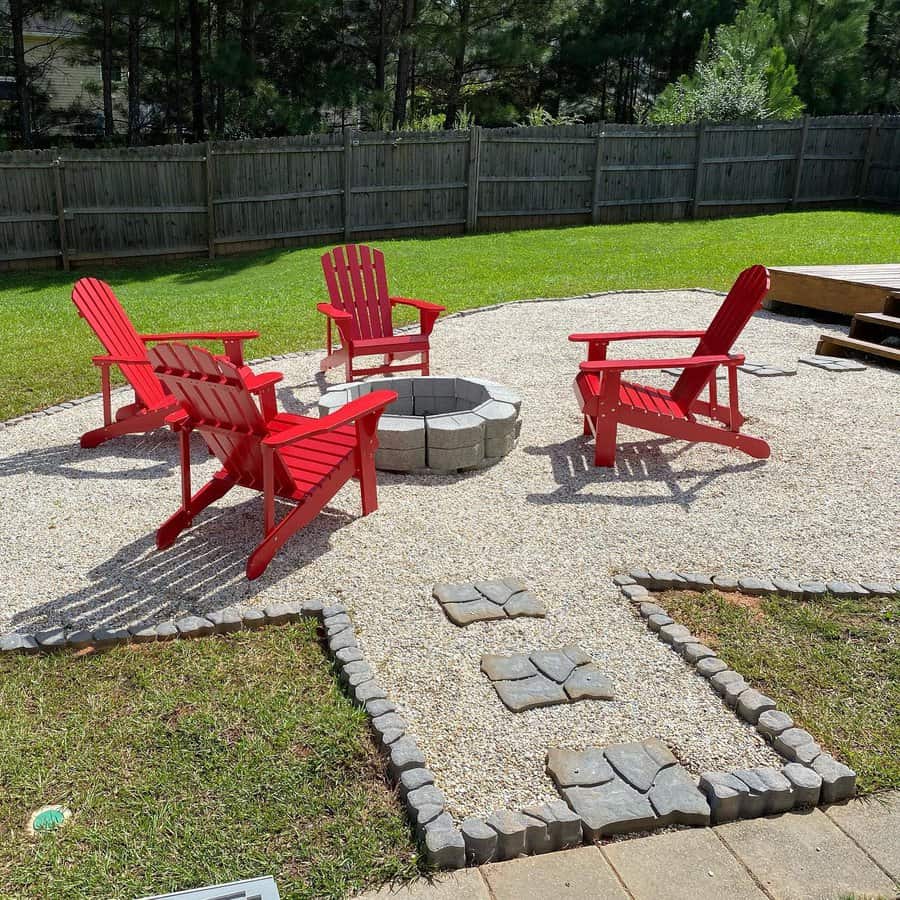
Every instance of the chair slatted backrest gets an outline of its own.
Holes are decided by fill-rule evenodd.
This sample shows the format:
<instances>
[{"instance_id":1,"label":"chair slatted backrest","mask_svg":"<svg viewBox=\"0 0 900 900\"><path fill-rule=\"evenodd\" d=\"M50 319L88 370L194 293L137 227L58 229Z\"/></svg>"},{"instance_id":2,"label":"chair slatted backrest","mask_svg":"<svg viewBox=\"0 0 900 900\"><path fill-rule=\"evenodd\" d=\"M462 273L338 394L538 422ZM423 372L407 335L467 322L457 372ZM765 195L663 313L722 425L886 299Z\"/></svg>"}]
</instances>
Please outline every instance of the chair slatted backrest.
<instances>
[{"instance_id":1,"label":"chair slatted backrest","mask_svg":"<svg viewBox=\"0 0 900 900\"><path fill-rule=\"evenodd\" d=\"M720 355L729 353L737 339L753 315L761 306L769 287L769 277L767 269L759 264L745 270L738 276L692 356ZM684 369L671 391L671 397L682 409L688 410L714 374L715 366Z\"/></svg>"},{"instance_id":2,"label":"chair slatted backrest","mask_svg":"<svg viewBox=\"0 0 900 900\"><path fill-rule=\"evenodd\" d=\"M263 490L263 470L261 441L270 431L238 368L226 358L215 356L205 349L177 343L160 343L149 351L149 357L155 372L166 387L178 400L189 417L191 427L200 432L227 472L244 486ZM275 481L276 493L290 492L294 481L275 452Z\"/></svg>"},{"instance_id":3,"label":"chair slatted backrest","mask_svg":"<svg viewBox=\"0 0 900 900\"><path fill-rule=\"evenodd\" d=\"M321 261L331 303L335 307L350 314L353 318L351 333L354 339L388 338L393 335L391 309L383 253L366 245L345 245L323 255Z\"/></svg>"},{"instance_id":4,"label":"chair slatted backrest","mask_svg":"<svg viewBox=\"0 0 900 900\"><path fill-rule=\"evenodd\" d=\"M134 365L124 362L118 364L124 376L132 387L138 399L148 408L153 408L165 402L167 395L148 363L147 349L108 283L89 277L78 280L73 288L72 299L82 317L86 320L109 355L121 360L134 360Z\"/></svg>"}]
</instances>

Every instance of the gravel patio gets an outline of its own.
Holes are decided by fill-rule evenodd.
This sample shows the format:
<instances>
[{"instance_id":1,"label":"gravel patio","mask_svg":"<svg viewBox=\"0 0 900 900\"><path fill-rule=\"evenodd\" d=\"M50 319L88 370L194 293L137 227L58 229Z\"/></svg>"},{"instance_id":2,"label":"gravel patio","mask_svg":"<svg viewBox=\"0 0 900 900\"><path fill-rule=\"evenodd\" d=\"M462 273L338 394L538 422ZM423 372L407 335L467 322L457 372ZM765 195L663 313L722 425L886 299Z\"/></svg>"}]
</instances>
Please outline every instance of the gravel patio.
<instances>
[{"instance_id":1,"label":"gravel patio","mask_svg":"<svg viewBox=\"0 0 900 900\"><path fill-rule=\"evenodd\" d=\"M77 435L101 422L99 400L0 430L0 536L5 550L0 577L0 631L55 625L119 624L271 600L339 599L351 609L365 655L417 738L456 819L557 798L543 765L548 746L575 748L656 737L666 743L692 773L780 763L755 730L728 711L689 666L648 633L611 583L612 574L636 566L791 577L900 580L899 401L895 373L872 366L864 371L831 374L796 362L812 352L822 325L763 313L752 320L737 346L750 360L798 370L786 377L739 376L746 432L769 440L773 457L762 463L723 448L679 443L623 428L616 471L595 469L571 387L582 349L565 340L570 331L705 327L721 299L709 291L667 291L512 304L439 321L432 340L433 374L481 376L510 386L524 397L518 448L493 468L461 476L379 474L379 511L362 519L355 484L344 488L333 505L287 545L257 582L246 581L243 567L261 529L261 498L237 490L200 517L195 527L164 554L154 550L154 529L178 506L179 488L176 439L166 431L112 441L95 450L80 450ZM478 668L482 654L552 649L579 644L615 682L616 699L511 714ZM523 577L547 608L547 617L453 626L430 595L436 582L463 582L503 576ZM311 413L326 382L316 374L321 354L309 353L256 366L285 372L278 399L286 410ZM659 357L689 352L690 342L641 346ZM198 441L196 467L214 470ZM669 387L672 377L654 372L646 381Z\"/></svg>"}]
</instances>

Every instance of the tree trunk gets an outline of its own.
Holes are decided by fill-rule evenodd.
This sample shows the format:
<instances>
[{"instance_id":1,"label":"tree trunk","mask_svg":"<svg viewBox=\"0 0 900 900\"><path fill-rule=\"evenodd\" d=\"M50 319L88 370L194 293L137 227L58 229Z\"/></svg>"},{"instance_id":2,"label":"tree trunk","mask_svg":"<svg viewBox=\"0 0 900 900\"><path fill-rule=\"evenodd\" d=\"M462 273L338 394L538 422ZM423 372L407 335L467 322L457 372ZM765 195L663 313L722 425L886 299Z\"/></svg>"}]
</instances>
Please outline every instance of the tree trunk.
<instances>
[{"instance_id":1,"label":"tree trunk","mask_svg":"<svg viewBox=\"0 0 900 900\"><path fill-rule=\"evenodd\" d=\"M176 0L174 8L173 37L174 67L175 88L174 92L175 130L178 143L182 140L183 132L182 109L183 100L182 91L182 74L181 57L182 53L181 34L181 15L180 0Z\"/></svg>"},{"instance_id":2,"label":"tree trunk","mask_svg":"<svg viewBox=\"0 0 900 900\"><path fill-rule=\"evenodd\" d=\"M403 0L403 4L399 37L399 45L393 115L392 128L396 130L402 126L406 120L411 67L414 51L412 34L416 19L417 9L416 0Z\"/></svg>"},{"instance_id":3,"label":"tree trunk","mask_svg":"<svg viewBox=\"0 0 900 900\"><path fill-rule=\"evenodd\" d=\"M375 76L374 87L376 92L383 92L385 88L386 78L387 39L388 21L388 0L378 0L378 34L375 57Z\"/></svg>"},{"instance_id":4,"label":"tree trunk","mask_svg":"<svg viewBox=\"0 0 900 900\"><path fill-rule=\"evenodd\" d=\"M24 40L24 12L22 0L10 0L9 11L12 36L17 98L19 113L19 123L22 145L26 148L32 147L32 129L30 96L27 67L25 59Z\"/></svg>"},{"instance_id":5,"label":"tree trunk","mask_svg":"<svg viewBox=\"0 0 900 900\"><path fill-rule=\"evenodd\" d=\"M140 143L140 58L141 24L140 16L135 7L134 11L130 12L128 18L128 117L127 140L130 147Z\"/></svg>"},{"instance_id":6,"label":"tree trunk","mask_svg":"<svg viewBox=\"0 0 900 900\"><path fill-rule=\"evenodd\" d=\"M445 129L453 129L459 109L465 71L465 60L467 47L470 11L469 0L460 0L458 5L459 13L459 30L454 50L452 79L449 90L444 125Z\"/></svg>"},{"instance_id":7,"label":"tree trunk","mask_svg":"<svg viewBox=\"0 0 900 900\"><path fill-rule=\"evenodd\" d=\"M112 69L113 65L112 42L112 7L109 0L105 0L102 4L102 31L101 64L102 92L104 119L104 134L108 139L115 134L115 128L112 89Z\"/></svg>"},{"instance_id":8,"label":"tree trunk","mask_svg":"<svg viewBox=\"0 0 900 900\"><path fill-rule=\"evenodd\" d=\"M225 122L225 87L220 65L218 69L219 73L215 84L215 131L217 136L221 138L224 132ZM224 52L226 37L226 27L227 23L226 6L224 0L219 0L216 4L216 57Z\"/></svg>"},{"instance_id":9,"label":"tree trunk","mask_svg":"<svg viewBox=\"0 0 900 900\"><path fill-rule=\"evenodd\" d=\"M201 141L205 139L204 114L203 82L201 63L202 47L202 31L201 12L198 0L188 0L188 9L190 24L190 55L192 98L192 123L193 137L195 141Z\"/></svg>"},{"instance_id":10,"label":"tree trunk","mask_svg":"<svg viewBox=\"0 0 900 900\"><path fill-rule=\"evenodd\" d=\"M242 53L248 62L247 70L251 75L255 72L256 64L256 49L254 25L256 0L242 0L241 7L240 36ZM251 78L249 77L241 84L241 93L245 96L251 94Z\"/></svg>"}]
</instances>

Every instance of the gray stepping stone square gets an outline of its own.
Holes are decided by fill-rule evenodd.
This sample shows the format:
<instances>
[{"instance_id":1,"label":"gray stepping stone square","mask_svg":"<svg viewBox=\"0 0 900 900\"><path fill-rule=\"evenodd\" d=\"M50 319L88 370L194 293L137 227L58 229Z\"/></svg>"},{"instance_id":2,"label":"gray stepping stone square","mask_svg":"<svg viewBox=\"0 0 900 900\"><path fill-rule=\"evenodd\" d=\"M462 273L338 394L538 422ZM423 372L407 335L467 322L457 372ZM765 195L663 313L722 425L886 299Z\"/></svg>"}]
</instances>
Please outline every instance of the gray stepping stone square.
<instances>
[{"instance_id":1,"label":"gray stepping stone square","mask_svg":"<svg viewBox=\"0 0 900 900\"><path fill-rule=\"evenodd\" d=\"M447 603L442 606L449 619L458 626L463 627L474 622L506 619L507 615L502 608L483 597L473 601L458 603Z\"/></svg>"},{"instance_id":2,"label":"gray stepping stone square","mask_svg":"<svg viewBox=\"0 0 900 900\"><path fill-rule=\"evenodd\" d=\"M585 836L592 842L604 836L638 830L646 830L654 827L657 817L648 797L619 779L614 779L604 784L591 788L573 787L562 789L562 796L571 807L582 819Z\"/></svg>"},{"instance_id":3,"label":"gray stepping stone square","mask_svg":"<svg viewBox=\"0 0 900 900\"><path fill-rule=\"evenodd\" d=\"M539 673L528 657L523 654L516 654L512 656L503 656L491 654L485 654L481 660L481 669L491 681L508 680L513 680L530 677Z\"/></svg>"},{"instance_id":4,"label":"gray stepping stone square","mask_svg":"<svg viewBox=\"0 0 900 900\"><path fill-rule=\"evenodd\" d=\"M591 699L612 700L614 695L614 683L592 663L589 656L580 647L570 646L559 650L546 650L508 656L485 654L481 661L482 672L489 678L502 702L514 712L541 706Z\"/></svg>"},{"instance_id":5,"label":"gray stepping stone square","mask_svg":"<svg viewBox=\"0 0 900 900\"><path fill-rule=\"evenodd\" d=\"M665 374L675 377L681 376L683 372L683 368L673 367L662 369ZM720 366L716 368L716 380L724 380L728 377L725 367Z\"/></svg>"},{"instance_id":6,"label":"gray stepping stone square","mask_svg":"<svg viewBox=\"0 0 900 900\"><path fill-rule=\"evenodd\" d=\"M834 372L859 371L865 370L867 367L858 361L846 358L817 355L799 357L798 361L805 364Z\"/></svg>"},{"instance_id":7,"label":"gray stepping stone square","mask_svg":"<svg viewBox=\"0 0 900 900\"><path fill-rule=\"evenodd\" d=\"M524 616L545 617L546 611L540 600L528 590L524 581L516 577L478 581L473 584L436 584L433 590L433 595L453 623L462 627L478 621L487 621Z\"/></svg>"},{"instance_id":8,"label":"gray stepping stone square","mask_svg":"<svg viewBox=\"0 0 900 900\"><path fill-rule=\"evenodd\" d=\"M514 594L504 606L503 610L509 618L515 618L523 616L537 617L542 618L546 615L545 609L541 601L530 591L525 590L518 593Z\"/></svg>"},{"instance_id":9,"label":"gray stepping stone square","mask_svg":"<svg viewBox=\"0 0 900 900\"><path fill-rule=\"evenodd\" d=\"M600 671L594 664L588 664L575 669L564 684L564 689L572 701L587 699L610 700L614 699L614 685L611 679Z\"/></svg>"},{"instance_id":10,"label":"gray stepping stone square","mask_svg":"<svg viewBox=\"0 0 900 900\"><path fill-rule=\"evenodd\" d=\"M660 771L648 795L650 801L659 819L658 825L679 824L697 826L705 826L709 824L711 811L707 800L697 787L692 777L680 766L674 765Z\"/></svg>"},{"instance_id":11,"label":"gray stepping stone square","mask_svg":"<svg viewBox=\"0 0 900 900\"><path fill-rule=\"evenodd\" d=\"M677 760L662 742L654 739L642 742L630 742L611 745L605 749L604 755L618 775L638 790L645 792L651 788L658 774L663 768L676 764Z\"/></svg>"},{"instance_id":12,"label":"gray stepping stone square","mask_svg":"<svg viewBox=\"0 0 900 900\"><path fill-rule=\"evenodd\" d=\"M529 678L514 680L493 682L495 689L502 702L513 712L519 712L530 709L566 702L567 695L560 685L542 675L536 675Z\"/></svg>"},{"instance_id":13,"label":"gray stepping stone square","mask_svg":"<svg viewBox=\"0 0 900 900\"><path fill-rule=\"evenodd\" d=\"M760 377L787 376L797 375L797 368L789 369L767 363L755 361L744 361L746 362L738 367L739 371Z\"/></svg>"},{"instance_id":14,"label":"gray stepping stone square","mask_svg":"<svg viewBox=\"0 0 900 900\"><path fill-rule=\"evenodd\" d=\"M597 786L613 779L615 774L605 757L603 750L598 748L588 748L583 751L575 751L553 748L548 753L546 767L548 773L559 788Z\"/></svg>"},{"instance_id":15,"label":"gray stepping stone square","mask_svg":"<svg viewBox=\"0 0 900 900\"><path fill-rule=\"evenodd\" d=\"M568 655L561 650L544 650L530 653L531 662L546 676L561 684L572 674L575 664Z\"/></svg>"}]
</instances>

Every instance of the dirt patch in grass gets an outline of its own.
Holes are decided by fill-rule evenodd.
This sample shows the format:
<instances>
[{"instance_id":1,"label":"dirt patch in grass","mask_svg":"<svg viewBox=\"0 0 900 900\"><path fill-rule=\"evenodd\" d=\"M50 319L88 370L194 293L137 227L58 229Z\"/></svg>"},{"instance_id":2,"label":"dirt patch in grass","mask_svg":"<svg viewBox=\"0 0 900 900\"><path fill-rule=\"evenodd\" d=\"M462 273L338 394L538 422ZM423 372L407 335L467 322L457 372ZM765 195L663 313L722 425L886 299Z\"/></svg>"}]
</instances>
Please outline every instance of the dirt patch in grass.
<instances>
[{"instance_id":1,"label":"dirt patch in grass","mask_svg":"<svg viewBox=\"0 0 900 900\"><path fill-rule=\"evenodd\" d=\"M670 615L713 646L728 665L743 674L752 685L772 697L802 727L810 731L822 745L857 771L862 793L900 786L900 600L871 597L849 600L828 596L815 601L799 601L778 597L746 597L740 594L665 592L660 602Z\"/></svg>"},{"instance_id":2,"label":"dirt patch in grass","mask_svg":"<svg viewBox=\"0 0 900 900\"><path fill-rule=\"evenodd\" d=\"M0 896L3 900L129 898L266 874L274 875L284 898L341 897L390 879L414 876L419 862L406 820L389 785L363 715L339 690L309 622L292 626L189 642L117 648L102 654L0 658L0 703L4 719L0 735ZM29 814L37 807L58 802L72 809L71 823L57 833L31 838L24 829Z\"/></svg>"}]
</instances>

